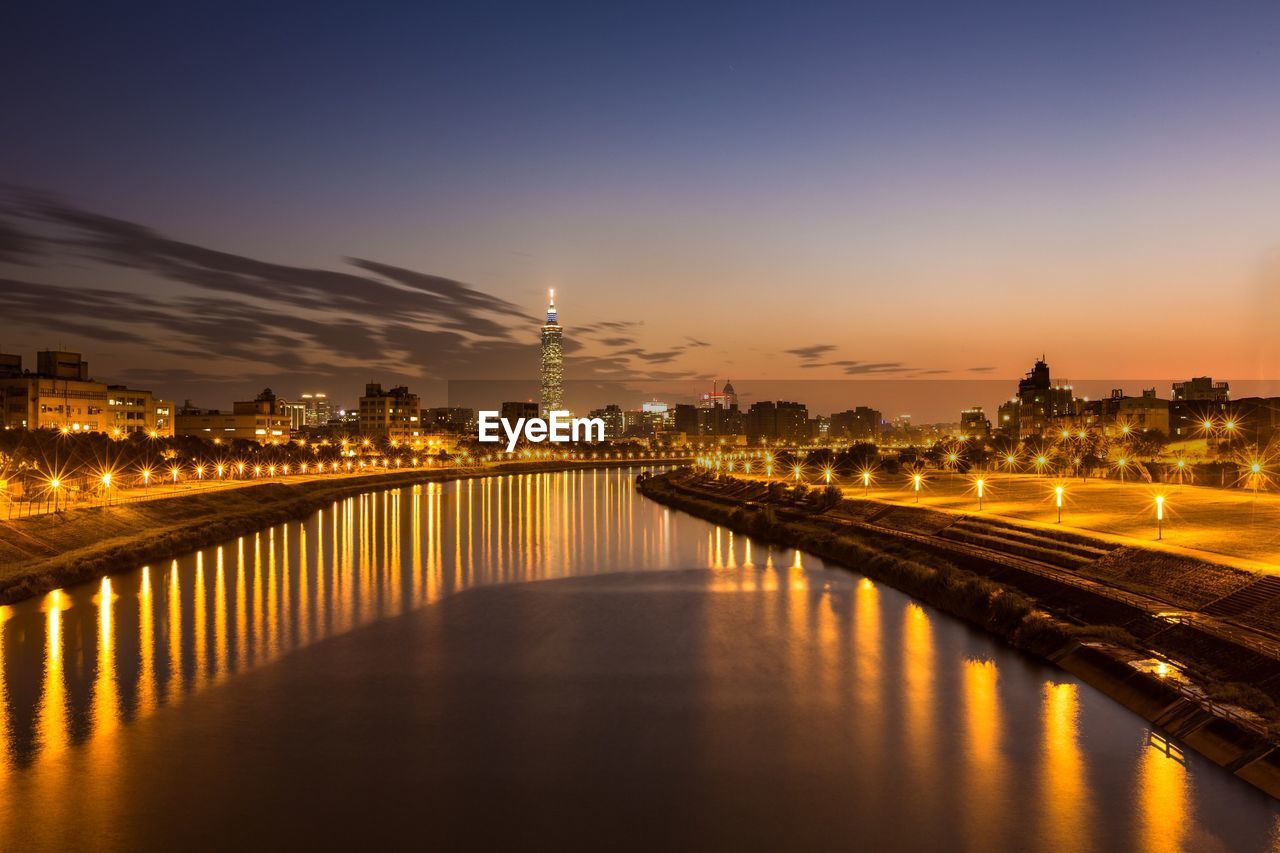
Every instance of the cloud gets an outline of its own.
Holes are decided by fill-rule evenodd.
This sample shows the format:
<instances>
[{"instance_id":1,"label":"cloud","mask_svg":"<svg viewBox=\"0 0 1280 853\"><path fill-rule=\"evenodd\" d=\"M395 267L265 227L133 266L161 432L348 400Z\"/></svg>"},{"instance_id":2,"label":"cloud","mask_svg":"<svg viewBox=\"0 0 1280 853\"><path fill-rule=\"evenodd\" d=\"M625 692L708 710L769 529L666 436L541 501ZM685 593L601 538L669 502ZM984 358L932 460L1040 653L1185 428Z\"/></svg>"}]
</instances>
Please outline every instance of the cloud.
<instances>
[{"instance_id":1,"label":"cloud","mask_svg":"<svg viewBox=\"0 0 1280 853\"><path fill-rule=\"evenodd\" d=\"M857 362L844 367L844 373L850 375L859 375L887 373L888 374L909 372L913 370L900 362L881 362L865 363Z\"/></svg>"},{"instance_id":2,"label":"cloud","mask_svg":"<svg viewBox=\"0 0 1280 853\"><path fill-rule=\"evenodd\" d=\"M711 345L709 342L703 341L693 337L685 337L688 342L687 346L690 348L695 348L710 347Z\"/></svg>"},{"instance_id":3,"label":"cloud","mask_svg":"<svg viewBox=\"0 0 1280 853\"><path fill-rule=\"evenodd\" d=\"M971 367L967 368L967 371L973 373L988 373L994 371L996 367L990 366L981 366L979 367Z\"/></svg>"},{"instance_id":4,"label":"cloud","mask_svg":"<svg viewBox=\"0 0 1280 853\"><path fill-rule=\"evenodd\" d=\"M813 361L826 354L835 351L838 347L828 344L817 344L813 345L786 350L785 353L796 356L805 361Z\"/></svg>"},{"instance_id":5,"label":"cloud","mask_svg":"<svg viewBox=\"0 0 1280 853\"><path fill-rule=\"evenodd\" d=\"M38 240L4 219L0 217L0 262L15 263L32 263L40 251Z\"/></svg>"},{"instance_id":6,"label":"cloud","mask_svg":"<svg viewBox=\"0 0 1280 853\"><path fill-rule=\"evenodd\" d=\"M661 351L652 352L646 351L640 348L633 348L619 351L616 355L628 355L652 363L666 363L674 360L684 349L678 347L672 349Z\"/></svg>"}]
</instances>

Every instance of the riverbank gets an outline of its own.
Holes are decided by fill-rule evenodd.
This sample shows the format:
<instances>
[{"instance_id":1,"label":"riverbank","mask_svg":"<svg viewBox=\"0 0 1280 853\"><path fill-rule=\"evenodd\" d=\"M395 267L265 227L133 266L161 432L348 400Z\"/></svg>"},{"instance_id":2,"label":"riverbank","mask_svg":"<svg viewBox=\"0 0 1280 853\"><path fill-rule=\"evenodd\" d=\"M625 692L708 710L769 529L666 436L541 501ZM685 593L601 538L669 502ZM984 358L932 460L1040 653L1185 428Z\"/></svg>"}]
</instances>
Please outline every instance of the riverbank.
<instances>
[{"instance_id":1,"label":"riverbank","mask_svg":"<svg viewBox=\"0 0 1280 853\"><path fill-rule=\"evenodd\" d=\"M363 476L293 482L270 481L206 493L196 493L136 503L86 508L0 523L0 604L9 604L59 588L134 569L146 563L163 560L286 521L301 518L337 500L362 493L417 484L502 475L645 465L638 460L593 461L504 462L478 469L416 469Z\"/></svg>"},{"instance_id":2,"label":"riverbank","mask_svg":"<svg viewBox=\"0 0 1280 853\"><path fill-rule=\"evenodd\" d=\"M716 479L684 470L642 480L638 488L649 498L762 540L800 549L883 582L995 634L1017 648L1057 664L1273 797L1280 797L1280 658L1268 653L1268 633L1260 627L1217 619L1201 611L1225 598L1214 585L1250 589L1255 579L1222 574L1224 567L1204 568L1207 590L1195 591L1195 566L1179 564L1176 573L1140 549L1109 547L1075 535L1053 535L1006 526L1001 538L987 532L945 536L963 517L938 511L841 498L838 493L800 491L724 478ZM1188 590L1163 598L1153 595L1155 584L1176 575ZM1207 603L1199 610L1178 607L1169 597L1186 604L1197 595Z\"/></svg>"}]
</instances>

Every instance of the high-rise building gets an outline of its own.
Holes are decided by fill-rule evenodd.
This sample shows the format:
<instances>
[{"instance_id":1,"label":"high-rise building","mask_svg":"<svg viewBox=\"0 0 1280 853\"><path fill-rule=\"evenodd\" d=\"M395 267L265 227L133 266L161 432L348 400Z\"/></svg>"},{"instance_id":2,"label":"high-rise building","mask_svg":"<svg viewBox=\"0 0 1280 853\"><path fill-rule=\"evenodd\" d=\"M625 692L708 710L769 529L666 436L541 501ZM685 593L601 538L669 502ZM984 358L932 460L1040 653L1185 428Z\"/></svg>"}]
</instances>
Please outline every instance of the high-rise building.
<instances>
[{"instance_id":1,"label":"high-rise building","mask_svg":"<svg viewBox=\"0 0 1280 853\"><path fill-rule=\"evenodd\" d=\"M1184 440L1197 437L1206 437L1232 418L1230 411L1230 390L1228 382L1216 382L1210 377L1196 377L1186 381L1174 382L1172 386L1172 399L1170 403L1170 436L1176 440Z\"/></svg>"},{"instance_id":2,"label":"high-rise building","mask_svg":"<svg viewBox=\"0 0 1280 853\"><path fill-rule=\"evenodd\" d=\"M326 393L322 392L302 394L300 399L305 408L304 426L323 426L331 419L333 412Z\"/></svg>"},{"instance_id":3,"label":"high-rise building","mask_svg":"<svg viewBox=\"0 0 1280 853\"><path fill-rule=\"evenodd\" d=\"M961 434L967 438L986 439L990 437L992 426L990 420L986 417L982 406L972 406L961 411L960 424Z\"/></svg>"},{"instance_id":4,"label":"high-rise building","mask_svg":"<svg viewBox=\"0 0 1280 853\"><path fill-rule=\"evenodd\" d=\"M857 406L856 408L832 414L830 421L829 433L831 438L839 440L862 441L876 441L882 429L883 414L879 411L866 406Z\"/></svg>"},{"instance_id":5,"label":"high-rise building","mask_svg":"<svg viewBox=\"0 0 1280 853\"><path fill-rule=\"evenodd\" d=\"M1042 357L1018 384L1017 394L998 408L998 429L1015 439L1044 435L1056 426L1076 419L1078 406L1070 384L1064 379L1052 380L1046 360Z\"/></svg>"},{"instance_id":6,"label":"high-rise building","mask_svg":"<svg viewBox=\"0 0 1280 853\"><path fill-rule=\"evenodd\" d=\"M541 330L541 361L540 366L541 388L541 412L545 418L550 412L563 409L563 365L562 328L559 324L554 299L554 288L549 293L549 303L545 323Z\"/></svg>"},{"instance_id":7,"label":"high-rise building","mask_svg":"<svg viewBox=\"0 0 1280 853\"><path fill-rule=\"evenodd\" d=\"M607 404L604 408L589 411L589 417L601 419L605 425L605 438L610 439L622 438L627 428L626 417L620 406L616 404Z\"/></svg>"},{"instance_id":8,"label":"high-rise building","mask_svg":"<svg viewBox=\"0 0 1280 853\"><path fill-rule=\"evenodd\" d=\"M307 404L303 401L282 401L280 403L281 410L289 419L291 432L300 432L307 424Z\"/></svg>"},{"instance_id":9,"label":"high-rise building","mask_svg":"<svg viewBox=\"0 0 1280 853\"><path fill-rule=\"evenodd\" d=\"M738 396L731 381L727 379L722 389L717 390L717 383L713 380L711 392L703 393L698 404L700 408L709 409L718 405L726 409L738 406Z\"/></svg>"},{"instance_id":10,"label":"high-rise building","mask_svg":"<svg viewBox=\"0 0 1280 853\"><path fill-rule=\"evenodd\" d=\"M744 419L748 440L753 443L767 441L793 445L805 441L809 436L809 421L807 407L798 402L778 401L763 401L752 404Z\"/></svg>"},{"instance_id":11,"label":"high-rise building","mask_svg":"<svg viewBox=\"0 0 1280 853\"><path fill-rule=\"evenodd\" d=\"M420 420L421 410L419 396L410 392L406 386L397 386L385 391L379 383L367 383L365 391L359 402L359 421L361 436L401 442L408 442L423 435Z\"/></svg>"}]
</instances>

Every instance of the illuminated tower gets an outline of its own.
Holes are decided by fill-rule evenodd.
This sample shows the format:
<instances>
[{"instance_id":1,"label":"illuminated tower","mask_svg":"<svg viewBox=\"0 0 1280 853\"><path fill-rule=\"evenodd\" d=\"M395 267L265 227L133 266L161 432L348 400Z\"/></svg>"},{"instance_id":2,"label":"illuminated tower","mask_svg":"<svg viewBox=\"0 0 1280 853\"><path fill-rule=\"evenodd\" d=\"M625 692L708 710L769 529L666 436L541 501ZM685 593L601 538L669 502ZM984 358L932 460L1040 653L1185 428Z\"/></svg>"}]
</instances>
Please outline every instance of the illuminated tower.
<instances>
[{"instance_id":1,"label":"illuminated tower","mask_svg":"<svg viewBox=\"0 0 1280 853\"><path fill-rule=\"evenodd\" d=\"M550 290L546 322L541 330L541 412L543 417L548 416L549 412L563 409L563 371L562 328L558 323L554 297L554 289Z\"/></svg>"}]
</instances>

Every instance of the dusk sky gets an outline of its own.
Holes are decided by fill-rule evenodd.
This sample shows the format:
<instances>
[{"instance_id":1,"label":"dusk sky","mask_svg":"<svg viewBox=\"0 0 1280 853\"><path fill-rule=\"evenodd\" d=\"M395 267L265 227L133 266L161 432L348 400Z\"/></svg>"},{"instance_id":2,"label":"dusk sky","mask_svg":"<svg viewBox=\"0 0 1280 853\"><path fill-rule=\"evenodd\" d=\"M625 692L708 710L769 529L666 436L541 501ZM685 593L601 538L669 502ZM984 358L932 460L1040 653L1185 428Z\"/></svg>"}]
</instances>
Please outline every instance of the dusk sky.
<instances>
[{"instance_id":1,"label":"dusk sky","mask_svg":"<svg viewBox=\"0 0 1280 853\"><path fill-rule=\"evenodd\" d=\"M4 141L0 169L0 352L62 347L84 352L97 376L216 406L269 384L285 395L319 389L352 403L360 383L536 376L538 323L548 286L558 288L568 349L567 378L1015 379L1044 351L1057 372L1075 378L1212 376L1242 381L1280 376L1280 345L1274 332L1280 292L1280 4L1268 3L680 4L200 4L128 4L11 3L0 17Z\"/></svg>"}]
</instances>

